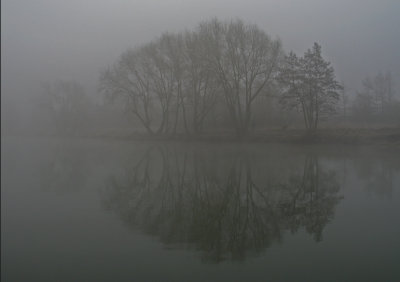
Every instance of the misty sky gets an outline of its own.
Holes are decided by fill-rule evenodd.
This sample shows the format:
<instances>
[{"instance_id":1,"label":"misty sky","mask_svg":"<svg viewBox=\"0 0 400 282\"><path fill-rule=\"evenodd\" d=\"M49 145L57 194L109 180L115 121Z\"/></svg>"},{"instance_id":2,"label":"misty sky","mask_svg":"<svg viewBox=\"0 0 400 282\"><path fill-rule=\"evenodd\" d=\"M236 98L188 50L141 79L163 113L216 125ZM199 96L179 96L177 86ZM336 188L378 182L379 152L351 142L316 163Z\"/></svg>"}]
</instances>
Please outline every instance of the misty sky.
<instances>
[{"instance_id":1,"label":"misty sky","mask_svg":"<svg viewBox=\"0 0 400 282\"><path fill-rule=\"evenodd\" d=\"M391 71L399 90L400 64L400 0L338 0L334 1L322 0L205 0L201 1L185 0L123 0L106 1L102 0L2 0L1 5L1 69L2 95L29 95L34 92L40 81L51 81L59 79L74 79L83 84L90 93L95 94L100 70L113 63L126 48L148 42L166 31L180 31L193 28L201 21L216 17L222 20L241 18L246 22L256 24L272 36L281 38L285 51L293 50L300 55L315 42L321 43L323 55L332 62L339 80L344 81L354 92L366 75L373 75L380 71Z\"/></svg>"}]
</instances>

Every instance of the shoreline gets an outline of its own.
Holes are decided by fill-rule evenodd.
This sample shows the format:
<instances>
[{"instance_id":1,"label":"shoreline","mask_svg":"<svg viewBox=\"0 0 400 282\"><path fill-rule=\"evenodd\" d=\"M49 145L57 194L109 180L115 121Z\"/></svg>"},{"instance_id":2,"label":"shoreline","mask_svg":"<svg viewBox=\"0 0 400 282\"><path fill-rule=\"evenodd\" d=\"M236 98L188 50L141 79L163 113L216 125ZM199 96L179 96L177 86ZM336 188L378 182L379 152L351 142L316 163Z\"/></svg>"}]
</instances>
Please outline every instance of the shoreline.
<instances>
[{"instance_id":1,"label":"shoreline","mask_svg":"<svg viewBox=\"0 0 400 282\"><path fill-rule=\"evenodd\" d=\"M382 128L378 129L320 129L310 134L303 130L294 129L284 130L278 129L253 132L244 137L238 138L234 132L223 132L225 133L210 132L195 136L189 136L185 134L179 134L167 136L154 136L144 133L135 133L124 136L116 136L98 135L97 138L114 139L121 139L134 141L165 142L211 143L275 143L295 145L331 144L366 145L385 145L400 145L400 128Z\"/></svg>"},{"instance_id":2,"label":"shoreline","mask_svg":"<svg viewBox=\"0 0 400 282\"><path fill-rule=\"evenodd\" d=\"M50 135L44 134L15 134L7 136L22 137L56 138L77 139L90 139L119 140L143 142L172 142L195 143L227 143L250 144L254 143L277 144L300 145L320 145L324 144L335 145L381 145L400 146L400 128L383 128L371 129L349 128L334 128L330 129L319 129L311 134L302 129L272 129L260 130L253 132L239 139L233 131L219 132L206 132L200 135L193 136L189 136L185 134L167 135L153 136L143 132L96 132L98 133L90 132L72 135L68 134L54 134ZM3 133L3 137L8 135Z\"/></svg>"}]
</instances>

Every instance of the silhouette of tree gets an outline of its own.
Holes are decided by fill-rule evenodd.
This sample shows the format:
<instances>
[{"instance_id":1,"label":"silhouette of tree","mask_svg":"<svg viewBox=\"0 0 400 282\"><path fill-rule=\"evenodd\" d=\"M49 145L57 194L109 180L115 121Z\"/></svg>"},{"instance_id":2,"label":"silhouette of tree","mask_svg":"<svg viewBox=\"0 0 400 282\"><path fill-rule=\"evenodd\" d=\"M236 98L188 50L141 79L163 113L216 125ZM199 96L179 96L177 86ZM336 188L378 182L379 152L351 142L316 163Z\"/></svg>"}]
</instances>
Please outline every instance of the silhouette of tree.
<instances>
[{"instance_id":1,"label":"silhouette of tree","mask_svg":"<svg viewBox=\"0 0 400 282\"><path fill-rule=\"evenodd\" d=\"M273 81L278 68L279 60L281 52L281 45L279 40L271 40L269 36L255 25L245 25L242 21L238 20L227 23L222 23L215 19L211 21L202 23L199 30L200 34L205 34L209 54L211 54L210 59L210 64L223 90L226 105L229 111L232 121L239 136L245 135L248 131L252 121L252 107L257 97L263 94L267 94L268 87Z\"/></svg>"},{"instance_id":2,"label":"silhouette of tree","mask_svg":"<svg viewBox=\"0 0 400 282\"><path fill-rule=\"evenodd\" d=\"M65 133L76 134L81 128L85 120L87 120L86 114L89 102L88 98L82 85L75 81L65 81L61 80L51 83L47 82L42 84L43 93L41 106L43 110L49 111L54 122L56 130L61 133Z\"/></svg>"},{"instance_id":3,"label":"silhouette of tree","mask_svg":"<svg viewBox=\"0 0 400 282\"><path fill-rule=\"evenodd\" d=\"M278 78L283 88L281 98L281 102L285 107L294 108L299 108L303 114L305 125L308 130L316 130L322 114L331 114L335 111L335 107L340 97L339 91L343 87L335 80L334 70L330 63L324 60L321 54L321 46L314 42L313 48L306 51L303 57L297 57L295 53L291 52L286 57Z\"/></svg>"}]
</instances>

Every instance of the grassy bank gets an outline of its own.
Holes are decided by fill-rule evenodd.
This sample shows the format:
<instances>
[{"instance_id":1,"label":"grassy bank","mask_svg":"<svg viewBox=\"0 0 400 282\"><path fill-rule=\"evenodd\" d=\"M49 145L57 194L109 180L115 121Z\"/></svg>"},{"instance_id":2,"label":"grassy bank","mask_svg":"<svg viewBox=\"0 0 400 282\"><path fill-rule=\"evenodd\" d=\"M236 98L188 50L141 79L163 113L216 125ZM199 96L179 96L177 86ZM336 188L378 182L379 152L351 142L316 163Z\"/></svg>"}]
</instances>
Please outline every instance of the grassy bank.
<instances>
[{"instance_id":1,"label":"grassy bank","mask_svg":"<svg viewBox=\"0 0 400 282\"><path fill-rule=\"evenodd\" d=\"M176 134L174 135L151 135L141 131L135 131L132 129L123 128L119 129L99 130L86 131L73 134L68 133L60 134L22 132L10 134L2 131L2 136L14 136L20 138L38 137L41 138L62 138L66 139L85 138L91 138L109 140L146 141L165 142L169 141L186 142L223 143L261 143L298 144L334 144L365 145L388 145L400 147L400 128L396 127L384 127L380 128L327 128L319 129L315 132L310 133L302 129L266 129L249 132L246 136L239 138L233 130L218 130L205 132L199 135Z\"/></svg>"},{"instance_id":2,"label":"grassy bank","mask_svg":"<svg viewBox=\"0 0 400 282\"><path fill-rule=\"evenodd\" d=\"M320 129L313 133L309 133L301 129L276 129L260 130L250 133L244 137L238 138L234 131L206 132L200 135L193 135L189 136L185 134L167 135L151 135L140 132L127 132L99 133L94 136L84 136L87 137L92 137L112 139L123 139L135 141L175 141L198 142L214 142L218 143L231 142L251 142L274 143L303 144L346 144L359 145L378 144L383 145L387 144L400 146L400 128L387 128L371 129L349 128L340 128L336 129Z\"/></svg>"}]
</instances>

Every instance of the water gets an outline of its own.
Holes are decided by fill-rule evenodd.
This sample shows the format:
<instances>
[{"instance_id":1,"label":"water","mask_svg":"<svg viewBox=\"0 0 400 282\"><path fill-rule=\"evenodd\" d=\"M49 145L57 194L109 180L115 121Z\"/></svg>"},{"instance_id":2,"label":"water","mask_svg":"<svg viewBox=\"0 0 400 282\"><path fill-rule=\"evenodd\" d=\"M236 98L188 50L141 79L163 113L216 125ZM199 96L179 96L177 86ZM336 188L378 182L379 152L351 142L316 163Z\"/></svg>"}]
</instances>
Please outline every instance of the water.
<instances>
[{"instance_id":1,"label":"water","mask_svg":"<svg viewBox=\"0 0 400 282\"><path fill-rule=\"evenodd\" d=\"M254 144L247 145L223 144L140 143L92 140L51 140L3 138L1 164L1 223L2 227L1 248L1 281L400 281L400 154L398 149L343 146L289 146Z\"/></svg>"}]
</instances>

